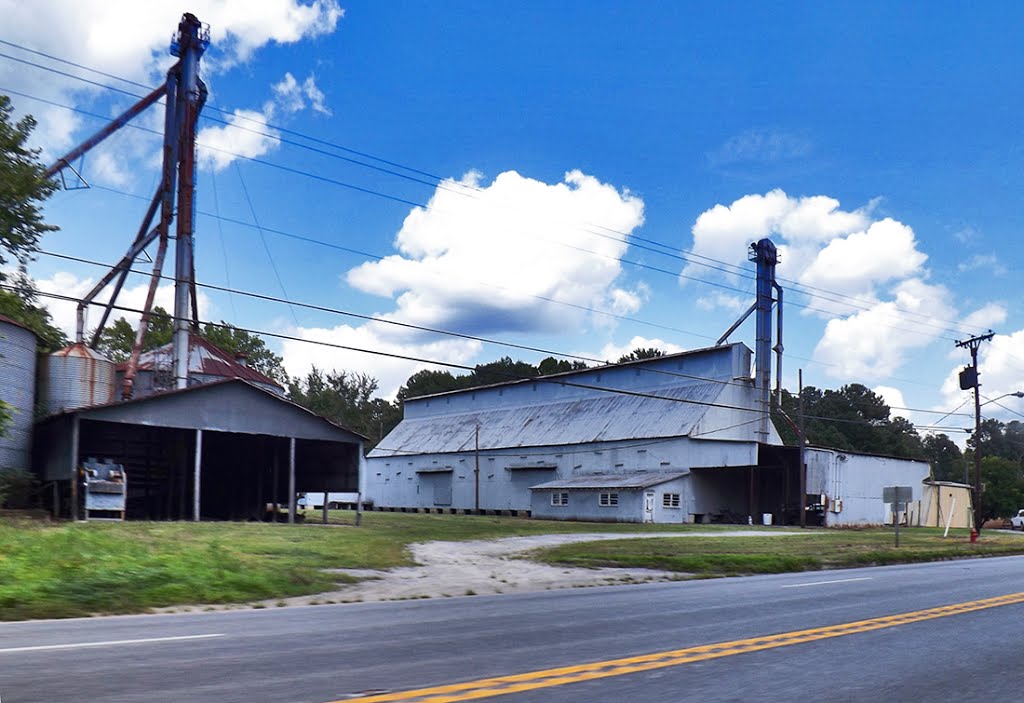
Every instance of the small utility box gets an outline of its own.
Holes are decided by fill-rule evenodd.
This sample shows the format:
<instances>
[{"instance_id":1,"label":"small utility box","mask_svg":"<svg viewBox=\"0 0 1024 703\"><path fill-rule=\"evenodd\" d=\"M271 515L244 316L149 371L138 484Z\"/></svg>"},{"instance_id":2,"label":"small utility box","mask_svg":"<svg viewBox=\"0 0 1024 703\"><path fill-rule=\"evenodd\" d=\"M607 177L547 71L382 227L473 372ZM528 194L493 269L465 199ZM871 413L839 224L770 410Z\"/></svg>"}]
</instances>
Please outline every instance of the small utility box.
<instances>
[{"instance_id":1,"label":"small utility box","mask_svg":"<svg viewBox=\"0 0 1024 703\"><path fill-rule=\"evenodd\" d=\"M883 501L888 504L892 504L894 526L895 530L895 546L899 548L899 513L906 509L907 504L913 500L913 489L909 486L890 486L888 487L883 487Z\"/></svg>"}]
</instances>

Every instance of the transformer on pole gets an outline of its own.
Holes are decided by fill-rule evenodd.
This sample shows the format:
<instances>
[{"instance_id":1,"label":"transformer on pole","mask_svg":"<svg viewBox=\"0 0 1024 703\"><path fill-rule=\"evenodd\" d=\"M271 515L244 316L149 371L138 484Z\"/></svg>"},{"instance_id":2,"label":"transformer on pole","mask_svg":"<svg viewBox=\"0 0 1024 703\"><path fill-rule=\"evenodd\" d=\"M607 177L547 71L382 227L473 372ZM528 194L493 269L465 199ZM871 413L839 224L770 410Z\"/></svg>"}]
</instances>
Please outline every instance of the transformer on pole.
<instances>
[{"instance_id":1,"label":"transformer on pole","mask_svg":"<svg viewBox=\"0 0 1024 703\"><path fill-rule=\"evenodd\" d=\"M198 117L207 97L207 88L199 76L200 60L209 44L209 28L190 13L184 13L172 41L170 52L179 59L168 71L165 84L154 90L48 168L47 175L52 176L104 140L162 97L166 100L161 180L133 242L124 256L79 303L77 312L76 341L84 343L86 308L107 286L116 281L99 323L92 335L90 346L95 347L133 264L138 256L155 240L157 245L146 299L130 358L127 363L121 392L124 399L132 396L134 380L170 237L170 226L177 212L175 236L175 300L173 314L173 372L176 389L188 386L189 334L198 330L198 322L193 253L195 222L195 139ZM159 209L159 221L151 227Z\"/></svg>"}]
</instances>

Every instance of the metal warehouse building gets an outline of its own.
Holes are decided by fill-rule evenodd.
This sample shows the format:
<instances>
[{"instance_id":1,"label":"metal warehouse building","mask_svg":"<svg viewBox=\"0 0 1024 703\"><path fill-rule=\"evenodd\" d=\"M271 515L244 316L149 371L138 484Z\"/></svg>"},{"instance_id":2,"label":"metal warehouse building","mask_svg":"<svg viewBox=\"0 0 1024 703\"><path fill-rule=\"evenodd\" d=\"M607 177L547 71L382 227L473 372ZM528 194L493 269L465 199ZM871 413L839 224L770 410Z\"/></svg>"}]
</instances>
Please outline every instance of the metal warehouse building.
<instances>
[{"instance_id":1,"label":"metal warehouse building","mask_svg":"<svg viewBox=\"0 0 1024 703\"><path fill-rule=\"evenodd\" d=\"M403 421L369 454L363 488L365 499L379 509L445 512L504 512L556 519L646 522L763 521L792 524L799 521L800 483L798 448L784 446L771 423L765 423L751 371L752 351L738 343L642 360L406 400ZM824 524L882 523L886 517L881 488L889 484L913 485L917 497L929 472L927 463L812 449L808 451L808 504L820 505Z\"/></svg>"}]
</instances>

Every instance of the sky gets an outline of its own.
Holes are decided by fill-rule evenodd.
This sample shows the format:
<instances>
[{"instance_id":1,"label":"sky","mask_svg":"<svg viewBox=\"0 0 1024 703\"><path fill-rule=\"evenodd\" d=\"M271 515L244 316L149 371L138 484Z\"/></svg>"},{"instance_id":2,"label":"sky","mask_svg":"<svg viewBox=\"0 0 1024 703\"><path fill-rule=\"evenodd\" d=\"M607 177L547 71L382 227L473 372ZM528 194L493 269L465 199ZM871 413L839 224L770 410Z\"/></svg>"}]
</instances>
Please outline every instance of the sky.
<instances>
[{"instance_id":1,"label":"sky","mask_svg":"<svg viewBox=\"0 0 1024 703\"><path fill-rule=\"evenodd\" d=\"M611 361L639 345L671 352L710 346L754 300L749 243L768 236L779 246L785 329L784 386L796 390L798 368L807 384L827 388L862 382L919 425L966 428L970 404L943 418L967 400L955 376L970 359L954 342L992 329L997 335L980 350L986 417L1023 418L1024 400L998 396L1024 389L1024 306L1015 285L1023 271L1019 249L1023 96L1015 87L1024 63L1024 8L1017 3L518 2L322 0L0 1L0 90L39 121L33 137L44 161L56 159L161 81L172 60L167 45L182 12L190 11L210 27L211 43L201 66L211 96L198 125L196 265L198 282L296 302L292 305L200 287L200 317L263 331L293 376L317 368L367 373L390 398L410 374L438 362L466 366L508 356L535 362L551 353ZM111 265L128 249L157 181L163 108L152 108L74 165L89 186L60 191L46 206L46 217L61 230L47 236L31 271L41 291L82 296L106 270L54 254ZM145 277L131 278L119 303L137 309L145 298ZM74 306L46 300L57 323L73 331ZM753 319L730 337L754 347ZM170 308L171 287L163 287L157 301ZM73 173L64 172L68 186L83 185Z\"/></svg>"}]
</instances>

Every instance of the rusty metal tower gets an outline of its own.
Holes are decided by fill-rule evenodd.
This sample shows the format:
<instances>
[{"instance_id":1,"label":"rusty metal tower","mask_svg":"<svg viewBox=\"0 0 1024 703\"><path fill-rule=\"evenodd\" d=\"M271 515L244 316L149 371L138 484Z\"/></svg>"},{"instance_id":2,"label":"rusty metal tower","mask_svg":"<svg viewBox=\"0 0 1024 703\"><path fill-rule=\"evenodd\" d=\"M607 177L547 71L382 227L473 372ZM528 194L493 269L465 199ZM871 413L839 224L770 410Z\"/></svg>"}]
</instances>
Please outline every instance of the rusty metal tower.
<instances>
[{"instance_id":1,"label":"rusty metal tower","mask_svg":"<svg viewBox=\"0 0 1024 703\"><path fill-rule=\"evenodd\" d=\"M151 243L157 242L146 300L130 358L123 377L122 398L131 397L138 364L170 237L170 224L175 221L175 294L173 316L173 376L176 389L188 386L189 335L199 330L193 250L195 223L195 140L198 117L207 97L207 88L199 76L200 59L209 45L209 28L190 13L185 13L171 41L170 53L179 59L168 71L165 84L156 88L95 134L50 166L46 175L53 176L118 130L161 98L166 99L161 179L133 242L119 262L109 270L79 304L77 312L76 340L84 343L87 308L105 288L113 282L113 290L90 340L90 346L95 347L134 262ZM159 220L153 225L159 209Z\"/></svg>"}]
</instances>

